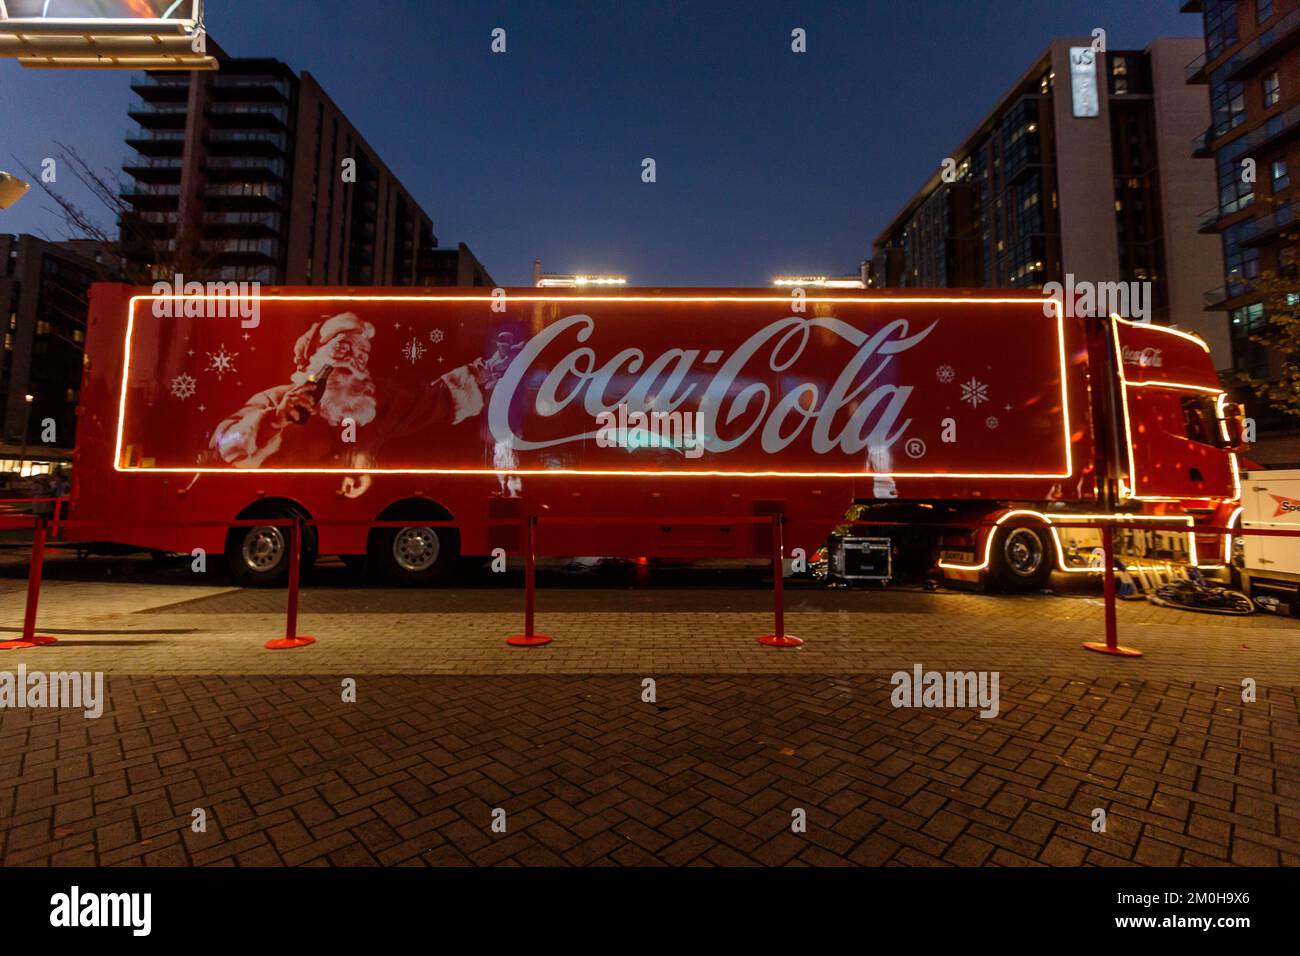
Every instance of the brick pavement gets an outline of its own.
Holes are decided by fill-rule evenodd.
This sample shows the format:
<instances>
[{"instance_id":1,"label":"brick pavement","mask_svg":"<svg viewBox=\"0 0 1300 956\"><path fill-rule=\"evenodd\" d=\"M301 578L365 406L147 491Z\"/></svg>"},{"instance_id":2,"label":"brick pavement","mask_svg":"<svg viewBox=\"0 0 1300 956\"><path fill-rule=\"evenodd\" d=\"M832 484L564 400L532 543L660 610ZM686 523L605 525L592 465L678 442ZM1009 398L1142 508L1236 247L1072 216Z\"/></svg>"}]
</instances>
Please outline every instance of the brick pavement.
<instances>
[{"instance_id":1,"label":"brick pavement","mask_svg":"<svg viewBox=\"0 0 1300 956\"><path fill-rule=\"evenodd\" d=\"M518 629L517 593L468 588L446 592L318 591L305 594L303 630L323 637L316 647L276 654L259 648L282 627L281 593L55 580L43 603L42 624L66 631L59 645L0 656L0 667L107 670L109 709L95 722L70 711L0 710L0 863L9 864L718 864L1295 865L1300 862L1300 628L1283 618L1222 619L1121 604L1123 636L1149 656L1121 662L1078 650L1078 640L1097 638L1101 607L1091 598L990 598L965 594L792 592L789 629L810 639L799 652L761 648L752 637L771 628L762 591L684 589L552 591L539 596L539 624L560 639L543 651L506 649L500 637ZM890 707L888 674L920 661L929 669L999 669L1002 713L985 721L969 710L903 710ZM21 607L20 581L0 581L0 606L11 619ZM1241 704L1242 677L1259 682L1258 702ZM188 829L196 806L210 813L207 834ZM1109 811L1107 833L1089 829L1095 806ZM342 677L358 681L357 703L340 700ZM657 680L657 704L640 701L645 677ZM807 810L807 833L790 831L795 808ZM508 814L505 834L489 829L497 806Z\"/></svg>"}]
</instances>

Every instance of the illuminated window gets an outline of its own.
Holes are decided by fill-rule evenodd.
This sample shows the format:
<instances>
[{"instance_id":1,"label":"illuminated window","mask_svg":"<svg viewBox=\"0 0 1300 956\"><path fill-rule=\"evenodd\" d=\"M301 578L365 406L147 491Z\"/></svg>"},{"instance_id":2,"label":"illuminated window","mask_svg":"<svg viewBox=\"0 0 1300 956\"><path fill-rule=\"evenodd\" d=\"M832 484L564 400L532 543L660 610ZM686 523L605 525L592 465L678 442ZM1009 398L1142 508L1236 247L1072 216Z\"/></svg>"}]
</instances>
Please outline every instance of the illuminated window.
<instances>
[{"instance_id":1,"label":"illuminated window","mask_svg":"<svg viewBox=\"0 0 1300 956\"><path fill-rule=\"evenodd\" d=\"M1266 109L1276 105L1280 102L1280 80L1279 75L1276 71L1264 78L1262 86L1263 92L1263 102Z\"/></svg>"},{"instance_id":2,"label":"illuminated window","mask_svg":"<svg viewBox=\"0 0 1300 956\"><path fill-rule=\"evenodd\" d=\"M1289 173L1285 157L1272 161L1271 170L1272 191L1276 193L1290 186Z\"/></svg>"}]
</instances>

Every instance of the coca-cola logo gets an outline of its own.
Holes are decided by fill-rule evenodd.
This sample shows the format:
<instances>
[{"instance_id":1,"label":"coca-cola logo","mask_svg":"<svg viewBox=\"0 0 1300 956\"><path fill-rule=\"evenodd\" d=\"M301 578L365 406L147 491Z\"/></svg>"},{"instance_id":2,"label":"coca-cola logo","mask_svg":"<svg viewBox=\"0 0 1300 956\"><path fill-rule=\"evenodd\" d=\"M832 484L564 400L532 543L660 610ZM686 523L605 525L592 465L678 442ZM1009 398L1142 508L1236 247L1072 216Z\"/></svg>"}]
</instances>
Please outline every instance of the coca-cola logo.
<instances>
[{"instance_id":1,"label":"coca-cola logo","mask_svg":"<svg viewBox=\"0 0 1300 956\"><path fill-rule=\"evenodd\" d=\"M895 358L925 340L938 321L911 335L908 320L894 320L868 331L835 318L791 316L766 324L732 351L669 348L652 357L638 347L601 357L589 344L597 325L590 315L577 314L559 320L528 341L505 370L492 393L487 421L494 440L520 451L543 449L595 438L597 417L624 405L631 411L672 412L684 407L698 412L704 450L713 454L726 453L757 437L764 453L777 454L805 433L814 454L883 452L902 438L912 420L903 416L913 387L893 383L887 373ZM772 384L777 376L796 376L814 331L832 333L854 350L830 386L810 380L776 390ZM563 412L580 408L591 427L575 432L556 427Z\"/></svg>"},{"instance_id":2,"label":"coca-cola logo","mask_svg":"<svg viewBox=\"0 0 1300 956\"><path fill-rule=\"evenodd\" d=\"M1153 368L1162 367L1162 349L1151 347L1139 350L1125 345L1122 350L1123 360L1125 364L1146 368Z\"/></svg>"}]
</instances>

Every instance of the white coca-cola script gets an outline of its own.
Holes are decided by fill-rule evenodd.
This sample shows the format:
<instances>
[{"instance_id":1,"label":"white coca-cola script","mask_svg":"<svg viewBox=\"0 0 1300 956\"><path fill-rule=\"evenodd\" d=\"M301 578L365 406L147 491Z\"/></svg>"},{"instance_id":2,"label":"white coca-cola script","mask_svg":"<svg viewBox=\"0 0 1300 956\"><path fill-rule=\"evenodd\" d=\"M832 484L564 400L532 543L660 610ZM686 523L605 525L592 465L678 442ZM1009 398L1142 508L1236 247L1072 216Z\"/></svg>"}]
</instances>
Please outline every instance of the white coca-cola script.
<instances>
[{"instance_id":1,"label":"white coca-cola script","mask_svg":"<svg viewBox=\"0 0 1300 956\"><path fill-rule=\"evenodd\" d=\"M841 453L848 455L886 450L903 436L912 420L902 418L913 387L889 381L898 375L886 374L897 357L926 339L938 321L911 335L908 320L896 319L867 331L833 317L788 316L759 329L733 351L669 348L651 359L641 348L626 348L602 360L588 344L597 326L589 314L566 316L529 340L504 372L493 391L488 410L488 425L496 442L510 442L517 451L543 449L596 437L596 416L625 404L629 410L671 412L685 405L702 414L705 451L714 454L730 452L758 434L763 452L777 454L810 428L809 443L815 454ZM845 363L831 385L798 380L799 362L816 330L829 331L844 341ZM546 434L545 424L578 402L592 426L569 434ZM793 376L798 384L784 386L775 394L774 381Z\"/></svg>"}]
</instances>

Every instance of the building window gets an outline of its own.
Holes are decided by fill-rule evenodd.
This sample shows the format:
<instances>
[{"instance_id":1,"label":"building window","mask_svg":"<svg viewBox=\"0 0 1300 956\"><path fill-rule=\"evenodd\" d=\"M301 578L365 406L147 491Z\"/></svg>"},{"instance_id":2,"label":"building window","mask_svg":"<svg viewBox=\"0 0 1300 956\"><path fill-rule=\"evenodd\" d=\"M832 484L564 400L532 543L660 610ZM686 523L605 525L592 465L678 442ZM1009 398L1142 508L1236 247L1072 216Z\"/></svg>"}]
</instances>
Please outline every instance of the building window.
<instances>
[{"instance_id":1,"label":"building window","mask_svg":"<svg viewBox=\"0 0 1300 956\"><path fill-rule=\"evenodd\" d=\"M1239 40L1237 9L1238 5L1237 0L1207 0L1204 10L1204 28L1207 44L1207 60L1214 60Z\"/></svg>"},{"instance_id":2,"label":"building window","mask_svg":"<svg viewBox=\"0 0 1300 956\"><path fill-rule=\"evenodd\" d=\"M1280 102L1280 80L1279 75L1276 71L1264 78L1262 87L1263 91L1263 104L1265 109L1271 108Z\"/></svg>"},{"instance_id":3,"label":"building window","mask_svg":"<svg viewBox=\"0 0 1300 956\"><path fill-rule=\"evenodd\" d=\"M1210 79L1210 92L1214 137L1220 137L1246 122L1245 88L1243 82L1224 80L1222 74L1226 71L1222 69Z\"/></svg>"},{"instance_id":4,"label":"building window","mask_svg":"<svg viewBox=\"0 0 1300 956\"><path fill-rule=\"evenodd\" d=\"M1272 191L1276 193L1287 188L1290 184L1288 167L1285 157L1272 161L1271 168L1271 173Z\"/></svg>"},{"instance_id":5,"label":"building window","mask_svg":"<svg viewBox=\"0 0 1300 956\"><path fill-rule=\"evenodd\" d=\"M1219 152L1217 159L1217 175L1221 215L1230 215L1248 206L1254 199L1254 186L1243 181L1239 157L1247 145L1239 141Z\"/></svg>"},{"instance_id":6,"label":"building window","mask_svg":"<svg viewBox=\"0 0 1300 956\"><path fill-rule=\"evenodd\" d=\"M1262 24L1268 20L1273 14L1273 0L1257 0L1256 5L1256 24Z\"/></svg>"},{"instance_id":7,"label":"building window","mask_svg":"<svg viewBox=\"0 0 1300 956\"><path fill-rule=\"evenodd\" d=\"M1243 248L1241 244L1243 240L1250 238L1254 233L1254 222L1248 219L1225 230L1223 234L1224 260L1228 283L1228 294L1234 297L1250 290L1250 282L1260 275L1259 255L1259 248Z\"/></svg>"}]
</instances>

